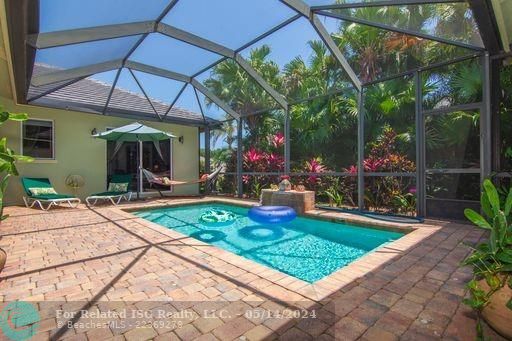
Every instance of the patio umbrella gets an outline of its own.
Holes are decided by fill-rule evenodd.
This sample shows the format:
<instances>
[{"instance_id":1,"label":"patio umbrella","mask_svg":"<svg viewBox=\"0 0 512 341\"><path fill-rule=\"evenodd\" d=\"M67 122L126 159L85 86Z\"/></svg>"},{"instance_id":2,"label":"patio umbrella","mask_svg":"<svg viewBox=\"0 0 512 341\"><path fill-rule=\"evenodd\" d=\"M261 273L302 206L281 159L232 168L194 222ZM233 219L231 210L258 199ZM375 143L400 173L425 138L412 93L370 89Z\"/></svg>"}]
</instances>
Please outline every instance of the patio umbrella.
<instances>
[{"instance_id":1,"label":"patio umbrella","mask_svg":"<svg viewBox=\"0 0 512 341\"><path fill-rule=\"evenodd\" d=\"M144 125L138 122L136 122L131 124L120 127L104 132L93 135L95 137L109 141L124 142L156 142L176 137L169 133L158 130ZM137 200L139 197L139 186L141 177L142 163L142 158L140 154L139 148L137 148L138 163L137 182Z\"/></svg>"}]
</instances>

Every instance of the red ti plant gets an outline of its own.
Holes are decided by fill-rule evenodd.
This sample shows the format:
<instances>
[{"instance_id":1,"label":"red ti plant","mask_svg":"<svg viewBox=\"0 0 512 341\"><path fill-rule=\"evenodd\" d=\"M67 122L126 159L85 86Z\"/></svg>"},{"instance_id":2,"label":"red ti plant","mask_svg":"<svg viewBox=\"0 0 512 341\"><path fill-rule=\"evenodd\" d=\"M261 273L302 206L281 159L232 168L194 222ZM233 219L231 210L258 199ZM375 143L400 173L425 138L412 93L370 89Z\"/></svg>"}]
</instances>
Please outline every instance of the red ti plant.
<instances>
[{"instance_id":1,"label":"red ti plant","mask_svg":"<svg viewBox=\"0 0 512 341\"><path fill-rule=\"evenodd\" d=\"M262 152L254 148L250 148L247 152L244 153L244 162L246 162L252 164L257 163L261 160L263 159L264 155Z\"/></svg>"},{"instance_id":2,"label":"red ti plant","mask_svg":"<svg viewBox=\"0 0 512 341\"><path fill-rule=\"evenodd\" d=\"M272 171L283 171L284 169L284 159L283 157L279 155L274 153L271 153L266 155L267 160L268 164L268 168Z\"/></svg>"},{"instance_id":3,"label":"red ti plant","mask_svg":"<svg viewBox=\"0 0 512 341\"><path fill-rule=\"evenodd\" d=\"M257 172L261 172L265 171L266 164L268 163L265 153L255 148L251 148L243 154L244 164L244 169Z\"/></svg>"},{"instance_id":4,"label":"red ti plant","mask_svg":"<svg viewBox=\"0 0 512 341\"><path fill-rule=\"evenodd\" d=\"M277 132L275 135L271 136L271 143L275 148L279 148L283 146L285 142L285 138L283 133L281 132Z\"/></svg>"},{"instance_id":5,"label":"red ti plant","mask_svg":"<svg viewBox=\"0 0 512 341\"><path fill-rule=\"evenodd\" d=\"M278 150L285 144L284 136L281 132L277 132L275 135L271 135L265 140L270 143L266 146L262 146L262 150L252 147L243 154L244 162L244 169L247 170L257 172L282 171L284 170L284 157L281 155L282 151Z\"/></svg>"},{"instance_id":6,"label":"red ti plant","mask_svg":"<svg viewBox=\"0 0 512 341\"><path fill-rule=\"evenodd\" d=\"M323 173L327 171L327 170L326 166L322 164L322 162L321 158L317 157L305 162L305 172L310 173ZM313 175L309 175L308 180L309 184L314 185L318 184L320 180L319 176Z\"/></svg>"}]
</instances>

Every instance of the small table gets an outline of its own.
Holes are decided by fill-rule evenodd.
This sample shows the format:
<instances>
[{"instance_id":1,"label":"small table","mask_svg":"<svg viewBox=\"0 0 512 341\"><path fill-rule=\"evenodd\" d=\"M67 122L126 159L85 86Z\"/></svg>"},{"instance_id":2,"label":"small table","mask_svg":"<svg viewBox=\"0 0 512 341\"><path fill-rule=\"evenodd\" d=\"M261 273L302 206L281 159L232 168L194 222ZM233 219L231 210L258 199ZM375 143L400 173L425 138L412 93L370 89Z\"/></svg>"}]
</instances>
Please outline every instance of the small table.
<instances>
[{"instance_id":1,"label":"small table","mask_svg":"<svg viewBox=\"0 0 512 341\"><path fill-rule=\"evenodd\" d=\"M288 206L294 208L298 214L303 214L307 211L315 209L315 191L305 191L301 192L293 190L291 191L283 191L268 189L262 189L262 205L267 206Z\"/></svg>"}]
</instances>

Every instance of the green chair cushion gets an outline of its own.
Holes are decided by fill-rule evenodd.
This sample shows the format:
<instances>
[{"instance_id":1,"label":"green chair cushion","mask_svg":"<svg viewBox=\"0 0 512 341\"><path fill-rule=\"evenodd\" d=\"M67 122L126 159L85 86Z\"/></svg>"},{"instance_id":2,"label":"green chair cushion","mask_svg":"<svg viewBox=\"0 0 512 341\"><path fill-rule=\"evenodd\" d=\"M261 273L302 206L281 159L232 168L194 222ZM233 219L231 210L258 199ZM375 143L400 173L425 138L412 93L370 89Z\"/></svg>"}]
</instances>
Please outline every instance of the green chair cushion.
<instances>
[{"instance_id":1,"label":"green chair cushion","mask_svg":"<svg viewBox=\"0 0 512 341\"><path fill-rule=\"evenodd\" d=\"M26 194L29 196L32 196L32 192L31 194L30 188L53 188L49 179L47 178L38 178L22 177L21 179L22 185Z\"/></svg>"},{"instance_id":2,"label":"green chair cushion","mask_svg":"<svg viewBox=\"0 0 512 341\"><path fill-rule=\"evenodd\" d=\"M114 174L111 176L110 183L131 183L132 179L132 175L130 174Z\"/></svg>"}]
</instances>

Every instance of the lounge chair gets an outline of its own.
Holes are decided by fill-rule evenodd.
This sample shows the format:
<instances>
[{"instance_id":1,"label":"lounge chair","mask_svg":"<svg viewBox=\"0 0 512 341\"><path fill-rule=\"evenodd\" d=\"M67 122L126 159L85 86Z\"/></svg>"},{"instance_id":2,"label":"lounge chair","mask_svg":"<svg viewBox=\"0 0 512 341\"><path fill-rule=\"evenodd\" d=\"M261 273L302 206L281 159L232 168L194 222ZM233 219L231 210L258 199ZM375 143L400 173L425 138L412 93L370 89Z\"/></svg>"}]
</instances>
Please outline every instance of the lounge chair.
<instances>
[{"instance_id":1,"label":"lounge chair","mask_svg":"<svg viewBox=\"0 0 512 341\"><path fill-rule=\"evenodd\" d=\"M63 203L68 203L69 207L76 208L81 203L80 199L70 195L57 193L51 184L50 180L47 178L33 178L23 177L21 180L26 196L23 196L23 200L27 208L31 208L38 204L41 209L47 211L53 206L57 206ZM48 204L46 208L44 207L43 203Z\"/></svg>"},{"instance_id":2,"label":"lounge chair","mask_svg":"<svg viewBox=\"0 0 512 341\"><path fill-rule=\"evenodd\" d=\"M113 205L118 205L123 198L128 201L131 201L132 192L128 190L128 188L132 180L132 174L114 174L111 178L106 192L95 193L89 196L85 200L89 206L94 206L100 200L110 200Z\"/></svg>"},{"instance_id":3,"label":"lounge chair","mask_svg":"<svg viewBox=\"0 0 512 341\"><path fill-rule=\"evenodd\" d=\"M170 188L171 186L204 183L206 187L211 186L218 176L222 169L222 166L218 166L212 173L208 174L204 174L200 179L188 181L184 181L170 180L157 175L153 173L146 169L141 169L144 175L152 188L156 189L159 193L161 197L165 197L161 191L161 188Z\"/></svg>"}]
</instances>

